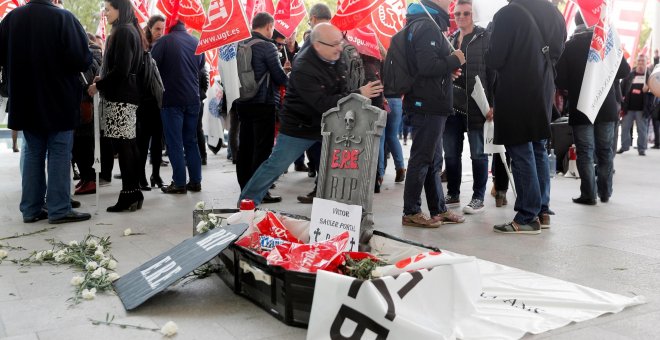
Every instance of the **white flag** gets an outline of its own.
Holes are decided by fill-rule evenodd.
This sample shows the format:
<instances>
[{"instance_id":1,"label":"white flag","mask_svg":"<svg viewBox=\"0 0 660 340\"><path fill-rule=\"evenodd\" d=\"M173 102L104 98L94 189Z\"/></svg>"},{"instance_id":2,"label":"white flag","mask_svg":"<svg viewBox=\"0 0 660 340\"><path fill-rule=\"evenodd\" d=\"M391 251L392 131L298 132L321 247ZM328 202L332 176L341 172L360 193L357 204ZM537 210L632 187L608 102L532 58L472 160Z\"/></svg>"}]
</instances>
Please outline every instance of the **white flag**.
<instances>
[{"instance_id":1,"label":"white flag","mask_svg":"<svg viewBox=\"0 0 660 340\"><path fill-rule=\"evenodd\" d=\"M227 103L227 110L230 110L233 102L240 97L240 82L238 76L237 62L236 58L237 48L237 43L233 43L228 45L222 46L219 50L219 68Z\"/></svg>"}]
</instances>

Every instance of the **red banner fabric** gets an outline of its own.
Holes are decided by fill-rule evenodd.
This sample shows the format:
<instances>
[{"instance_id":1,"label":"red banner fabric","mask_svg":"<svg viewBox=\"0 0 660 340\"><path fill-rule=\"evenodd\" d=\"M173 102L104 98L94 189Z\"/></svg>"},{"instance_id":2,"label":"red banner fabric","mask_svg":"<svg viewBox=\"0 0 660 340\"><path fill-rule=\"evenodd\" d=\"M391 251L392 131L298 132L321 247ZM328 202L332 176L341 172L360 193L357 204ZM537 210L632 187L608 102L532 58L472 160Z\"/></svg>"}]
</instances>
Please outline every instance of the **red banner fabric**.
<instances>
[{"instance_id":1,"label":"red banner fabric","mask_svg":"<svg viewBox=\"0 0 660 340\"><path fill-rule=\"evenodd\" d=\"M587 26L590 27L595 25L599 22L601 15L601 5L603 4L603 0L577 0L577 3L580 8L580 11Z\"/></svg>"},{"instance_id":2,"label":"red banner fabric","mask_svg":"<svg viewBox=\"0 0 660 340\"><path fill-rule=\"evenodd\" d=\"M179 19L187 26L197 31L202 31L206 20L206 17L200 0L158 0L157 7L165 16L169 18L173 17L176 13L172 13L175 11L176 3L179 2L180 6L178 12Z\"/></svg>"},{"instance_id":3,"label":"red banner fabric","mask_svg":"<svg viewBox=\"0 0 660 340\"><path fill-rule=\"evenodd\" d=\"M246 7L246 13L248 21L251 25L252 20L256 14L262 12L266 12L272 15L276 14L275 13L275 9L272 0L247 0Z\"/></svg>"},{"instance_id":4,"label":"red banner fabric","mask_svg":"<svg viewBox=\"0 0 660 340\"><path fill-rule=\"evenodd\" d=\"M200 54L208 50L216 48L251 37L251 33L244 13L238 0L211 0L209 8L209 14L203 29L197 49L195 54Z\"/></svg>"},{"instance_id":5,"label":"red banner fabric","mask_svg":"<svg viewBox=\"0 0 660 340\"><path fill-rule=\"evenodd\" d=\"M277 6L277 9L275 13L275 29L286 37L290 37L297 28L300 23L302 22L306 15L306 9L302 0L280 0ZM287 13L285 6L288 2L290 5Z\"/></svg>"},{"instance_id":6,"label":"red banner fabric","mask_svg":"<svg viewBox=\"0 0 660 340\"><path fill-rule=\"evenodd\" d=\"M337 8L337 12L330 22L341 30L346 31L359 27L363 20L369 17L371 13L379 7L385 0L338 0Z\"/></svg>"},{"instance_id":7,"label":"red banner fabric","mask_svg":"<svg viewBox=\"0 0 660 340\"><path fill-rule=\"evenodd\" d=\"M95 35L101 37L101 38L104 44L106 40L106 33L107 19L105 15L103 10L101 10L100 13L100 19Z\"/></svg>"},{"instance_id":8,"label":"red banner fabric","mask_svg":"<svg viewBox=\"0 0 660 340\"><path fill-rule=\"evenodd\" d=\"M386 0L376 9L370 15L372 27L378 39L385 49L389 49L391 37L403 28L405 24L406 6L405 0Z\"/></svg>"},{"instance_id":9,"label":"red banner fabric","mask_svg":"<svg viewBox=\"0 0 660 340\"><path fill-rule=\"evenodd\" d=\"M346 38L351 44L355 46L359 53L362 54L374 57L378 59L383 60L382 59L378 45L378 41L375 33L371 25L366 26L347 31Z\"/></svg>"},{"instance_id":10,"label":"red banner fabric","mask_svg":"<svg viewBox=\"0 0 660 340\"><path fill-rule=\"evenodd\" d=\"M138 23L140 24L145 23L148 21L149 17L149 13L147 7L147 0L131 0L131 3L135 13L136 18L138 19Z\"/></svg>"},{"instance_id":11,"label":"red banner fabric","mask_svg":"<svg viewBox=\"0 0 660 340\"><path fill-rule=\"evenodd\" d=\"M205 53L205 57L206 63L210 68L209 75L210 87L212 87L218 74L218 50L217 48L213 48L204 52Z\"/></svg>"},{"instance_id":12,"label":"red banner fabric","mask_svg":"<svg viewBox=\"0 0 660 340\"><path fill-rule=\"evenodd\" d=\"M11 0L0 0L0 20L2 20L6 14L7 14L12 10L17 7L17 5L15 1Z\"/></svg>"}]
</instances>

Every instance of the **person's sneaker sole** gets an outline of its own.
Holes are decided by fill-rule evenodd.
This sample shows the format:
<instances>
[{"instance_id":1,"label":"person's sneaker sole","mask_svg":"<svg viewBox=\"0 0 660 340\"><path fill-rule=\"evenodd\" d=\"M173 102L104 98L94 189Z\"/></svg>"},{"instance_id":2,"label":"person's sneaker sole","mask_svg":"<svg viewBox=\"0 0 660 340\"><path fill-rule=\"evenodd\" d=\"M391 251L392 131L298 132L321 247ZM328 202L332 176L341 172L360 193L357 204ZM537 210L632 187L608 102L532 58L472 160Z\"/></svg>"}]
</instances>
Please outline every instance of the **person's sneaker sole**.
<instances>
[{"instance_id":1,"label":"person's sneaker sole","mask_svg":"<svg viewBox=\"0 0 660 340\"><path fill-rule=\"evenodd\" d=\"M541 230L528 231L501 231L497 229L493 228L494 232L506 234L524 234L533 235L540 234L541 232Z\"/></svg>"},{"instance_id":2,"label":"person's sneaker sole","mask_svg":"<svg viewBox=\"0 0 660 340\"><path fill-rule=\"evenodd\" d=\"M466 206L466 207L463 208L463 213L465 214L474 215L483 213L485 209L484 209L483 205L482 207L478 209L474 209Z\"/></svg>"}]
</instances>

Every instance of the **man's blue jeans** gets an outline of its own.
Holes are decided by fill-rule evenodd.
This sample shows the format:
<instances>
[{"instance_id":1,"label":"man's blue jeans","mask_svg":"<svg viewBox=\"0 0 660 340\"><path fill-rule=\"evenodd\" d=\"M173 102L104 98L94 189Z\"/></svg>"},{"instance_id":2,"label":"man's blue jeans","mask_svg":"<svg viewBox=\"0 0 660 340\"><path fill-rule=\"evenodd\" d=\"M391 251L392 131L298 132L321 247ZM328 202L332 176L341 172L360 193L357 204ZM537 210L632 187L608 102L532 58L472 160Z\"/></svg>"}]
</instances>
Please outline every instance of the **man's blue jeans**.
<instances>
[{"instance_id":1,"label":"man's blue jeans","mask_svg":"<svg viewBox=\"0 0 660 340\"><path fill-rule=\"evenodd\" d=\"M385 146L386 142L392 156L396 170L405 168L402 148L397 135L401 126L402 116L402 98L387 98L391 110L387 115L387 123L383 135L380 140L380 149L378 163L378 176L383 178L385 171Z\"/></svg>"},{"instance_id":2,"label":"man's blue jeans","mask_svg":"<svg viewBox=\"0 0 660 340\"><path fill-rule=\"evenodd\" d=\"M462 116L458 114L447 118L443 139L444 149L445 171L447 178L447 192L449 196L459 197L460 193L460 188L462 176L462 154L464 142L464 135L467 128L467 120ZM472 163L473 183L472 189L473 189L472 199L484 200L485 191L488 179L488 156L483 152L484 148L484 138L483 129L467 130L468 138Z\"/></svg>"},{"instance_id":3,"label":"man's blue jeans","mask_svg":"<svg viewBox=\"0 0 660 340\"><path fill-rule=\"evenodd\" d=\"M448 211L444 201L444 195L439 174L442 164L442 137L447 116L412 113L411 124L414 130L413 139L404 190L404 215L411 215L421 212L421 193L424 188L429 211L432 216Z\"/></svg>"},{"instance_id":4,"label":"man's blue jeans","mask_svg":"<svg viewBox=\"0 0 660 340\"><path fill-rule=\"evenodd\" d=\"M277 137L275 145L269 158L259 167L245 186L240 196L239 201L246 198L254 201L255 205L259 205L271 186L288 168L302 153L316 143L318 140L300 138L288 136L280 132Z\"/></svg>"},{"instance_id":5,"label":"man's blue jeans","mask_svg":"<svg viewBox=\"0 0 660 340\"><path fill-rule=\"evenodd\" d=\"M25 220L39 215L44 206L44 198L46 198L46 205L48 209L48 216L51 221L63 217L71 212L70 192L71 180L71 158L73 142L73 130L52 132L39 132L24 130L23 132L26 144L24 148L24 164L22 174L22 196L19 208ZM48 159L46 171L46 159Z\"/></svg>"},{"instance_id":6,"label":"man's blue jeans","mask_svg":"<svg viewBox=\"0 0 660 340\"><path fill-rule=\"evenodd\" d=\"M542 140L514 145L506 145L506 150L510 156L513 176L517 195L514 208L517 213L513 220L519 224L528 224L534 221L540 213L549 211L550 189L550 181L548 159L546 148L546 139Z\"/></svg>"},{"instance_id":7,"label":"man's blue jeans","mask_svg":"<svg viewBox=\"0 0 660 340\"><path fill-rule=\"evenodd\" d=\"M161 111L161 115L169 158L173 171L173 181L176 186L186 186L186 165L191 183L201 183L202 179L201 170L201 158L197 141L197 128L199 109L199 105L189 105L191 106L171 107L163 107Z\"/></svg>"},{"instance_id":8,"label":"man's blue jeans","mask_svg":"<svg viewBox=\"0 0 660 340\"><path fill-rule=\"evenodd\" d=\"M621 125L621 149L625 151L629 150L630 146L632 146L632 138L631 131L634 121L637 127L637 133L638 137L637 142L638 152L647 150L648 140L648 117L645 116L643 111L628 111L623 117Z\"/></svg>"},{"instance_id":9,"label":"man's blue jeans","mask_svg":"<svg viewBox=\"0 0 660 340\"><path fill-rule=\"evenodd\" d=\"M596 194L602 198L607 199L612 195L612 185L613 153L612 146L614 139L615 122L605 122L585 125L577 125L572 127L573 131L573 136L576 147L577 157L577 165L581 181L580 189L582 198L596 199ZM594 166L595 162L597 165L597 177Z\"/></svg>"}]
</instances>

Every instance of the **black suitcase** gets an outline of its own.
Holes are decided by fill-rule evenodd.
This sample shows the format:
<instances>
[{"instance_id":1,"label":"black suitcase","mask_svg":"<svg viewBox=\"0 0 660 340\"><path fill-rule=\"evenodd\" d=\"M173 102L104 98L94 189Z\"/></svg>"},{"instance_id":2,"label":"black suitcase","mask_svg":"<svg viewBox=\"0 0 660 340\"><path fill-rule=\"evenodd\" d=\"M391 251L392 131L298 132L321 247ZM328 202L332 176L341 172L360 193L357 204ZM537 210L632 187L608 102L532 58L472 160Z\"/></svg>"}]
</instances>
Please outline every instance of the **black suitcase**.
<instances>
[{"instance_id":1,"label":"black suitcase","mask_svg":"<svg viewBox=\"0 0 660 340\"><path fill-rule=\"evenodd\" d=\"M551 133L550 148L553 149L557 160L557 172L565 173L567 164L564 161L568 152L568 150L573 143L573 135L571 127L568 124L568 117L562 117L551 123Z\"/></svg>"}]
</instances>

